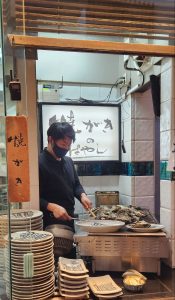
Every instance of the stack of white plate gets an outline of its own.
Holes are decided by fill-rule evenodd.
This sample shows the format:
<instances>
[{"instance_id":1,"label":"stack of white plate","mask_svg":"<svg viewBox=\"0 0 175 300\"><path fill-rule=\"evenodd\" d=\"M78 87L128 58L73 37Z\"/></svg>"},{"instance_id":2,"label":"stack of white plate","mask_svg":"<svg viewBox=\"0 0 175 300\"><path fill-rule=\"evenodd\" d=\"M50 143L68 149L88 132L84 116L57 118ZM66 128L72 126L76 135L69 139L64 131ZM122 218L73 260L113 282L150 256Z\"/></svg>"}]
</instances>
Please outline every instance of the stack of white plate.
<instances>
[{"instance_id":1,"label":"stack of white plate","mask_svg":"<svg viewBox=\"0 0 175 300\"><path fill-rule=\"evenodd\" d=\"M43 230L43 214L41 211L35 210L29 209L31 210L19 209L17 210L13 210L11 213L11 232L23 231L38 230Z\"/></svg>"},{"instance_id":2,"label":"stack of white plate","mask_svg":"<svg viewBox=\"0 0 175 300\"><path fill-rule=\"evenodd\" d=\"M4 248L0 248L0 281L2 284L3 278L3 276L5 268L4 255Z\"/></svg>"},{"instance_id":3,"label":"stack of white plate","mask_svg":"<svg viewBox=\"0 0 175 300\"><path fill-rule=\"evenodd\" d=\"M4 215L0 215L0 248L4 248L5 244L4 236L5 237L7 235L8 231L8 220L6 215L4 218Z\"/></svg>"},{"instance_id":4,"label":"stack of white plate","mask_svg":"<svg viewBox=\"0 0 175 300\"><path fill-rule=\"evenodd\" d=\"M58 267L58 285L59 291L61 296L63 296L67 299L89 299L89 287L87 282L87 278L89 277L88 271L89 272L86 268L82 259L69 259L61 257L59 258Z\"/></svg>"},{"instance_id":5,"label":"stack of white plate","mask_svg":"<svg viewBox=\"0 0 175 300\"><path fill-rule=\"evenodd\" d=\"M26 230L26 231L31 230L43 230L43 214L41 211L37 210L29 209L31 210L18 209L20 210L13 210L11 216L11 232L14 232Z\"/></svg>"},{"instance_id":6,"label":"stack of white plate","mask_svg":"<svg viewBox=\"0 0 175 300\"><path fill-rule=\"evenodd\" d=\"M3 247L1 243L0 245L0 296L6 293L5 292L6 287L4 277L5 269L5 265L4 254L5 250L4 245L4 239L3 242ZM1 237L1 233L0 231L0 235ZM1 296L0 298L1 300Z\"/></svg>"},{"instance_id":7,"label":"stack of white plate","mask_svg":"<svg viewBox=\"0 0 175 300\"><path fill-rule=\"evenodd\" d=\"M9 265L9 254L6 250L5 258L6 264L6 268L7 294L9 295L10 280L8 276L9 272L9 266L11 267L12 275L12 296L13 300L25 300L34 299L41 300L47 299L53 295L54 291L54 284L55 280L54 273L54 266L53 243L53 236L51 233L43 231L24 231L20 232L12 233L11 238L11 262ZM6 239L8 243L8 239L6 238Z\"/></svg>"},{"instance_id":8,"label":"stack of white plate","mask_svg":"<svg viewBox=\"0 0 175 300\"><path fill-rule=\"evenodd\" d=\"M13 209L10 215L10 231L13 232L23 231L38 230L43 230L43 213L40 211L36 210L16 209L14 211ZM4 233L4 237L8 232L8 228L7 224L8 220L8 216L6 215L0 215L0 229L2 229Z\"/></svg>"}]
</instances>

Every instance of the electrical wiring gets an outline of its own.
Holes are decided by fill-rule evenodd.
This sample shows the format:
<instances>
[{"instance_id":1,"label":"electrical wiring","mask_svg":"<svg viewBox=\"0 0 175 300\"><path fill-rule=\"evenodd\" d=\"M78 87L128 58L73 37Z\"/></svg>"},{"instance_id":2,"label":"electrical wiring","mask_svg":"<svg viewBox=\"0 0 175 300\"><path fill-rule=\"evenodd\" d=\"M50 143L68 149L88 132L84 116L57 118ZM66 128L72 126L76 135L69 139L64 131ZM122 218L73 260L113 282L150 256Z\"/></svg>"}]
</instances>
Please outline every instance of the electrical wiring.
<instances>
[{"instance_id":1,"label":"electrical wiring","mask_svg":"<svg viewBox=\"0 0 175 300\"><path fill-rule=\"evenodd\" d=\"M104 100L99 101L95 101L87 99L81 97L78 99L74 99L75 101L77 100L78 102L90 104L95 103L109 103L111 95L113 88L118 86L119 85L124 83L125 79L125 77L119 77L116 81L111 87L108 94ZM142 80L141 84L137 85L140 87L144 85L144 80L145 80L143 72L138 68L128 67L129 58L124 63L124 68L125 70L134 71L139 71L142 76ZM126 100L126 98L131 86L131 82L128 83L127 88L124 94L124 96L121 95L115 102L117 104L121 103ZM66 100L73 101L73 99L70 99L66 98Z\"/></svg>"},{"instance_id":2,"label":"electrical wiring","mask_svg":"<svg viewBox=\"0 0 175 300\"><path fill-rule=\"evenodd\" d=\"M117 87L119 84L124 83L122 82L126 79L123 77L119 77L121 78L118 78L116 82L112 85L109 92L107 96L103 101L103 102L107 102L108 103L109 102L112 91L115 86Z\"/></svg>"},{"instance_id":3,"label":"electrical wiring","mask_svg":"<svg viewBox=\"0 0 175 300\"><path fill-rule=\"evenodd\" d=\"M100 101L96 101L80 97L79 99L75 99L67 98L64 100L72 101L76 101L78 102L90 104L91 103L100 103L107 102L107 104L110 100L110 97L113 89L116 85L116 88L119 84L123 83L123 82L125 79L125 77L120 77L120 79L119 77L113 85L112 85L108 94L105 99Z\"/></svg>"},{"instance_id":4,"label":"electrical wiring","mask_svg":"<svg viewBox=\"0 0 175 300\"><path fill-rule=\"evenodd\" d=\"M143 86L144 82L144 75L142 71L140 69L128 67L128 65L129 59L127 59L124 63L124 69L132 71L137 71L141 73L142 77L142 81L141 86Z\"/></svg>"}]
</instances>

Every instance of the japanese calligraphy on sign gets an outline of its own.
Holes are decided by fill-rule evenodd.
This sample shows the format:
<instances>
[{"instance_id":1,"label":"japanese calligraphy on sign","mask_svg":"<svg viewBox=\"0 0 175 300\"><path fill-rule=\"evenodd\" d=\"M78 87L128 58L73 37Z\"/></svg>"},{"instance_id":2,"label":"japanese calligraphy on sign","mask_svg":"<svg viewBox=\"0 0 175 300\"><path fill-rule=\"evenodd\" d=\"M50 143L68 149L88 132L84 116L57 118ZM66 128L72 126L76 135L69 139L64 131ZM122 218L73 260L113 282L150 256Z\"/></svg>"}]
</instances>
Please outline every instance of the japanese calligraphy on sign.
<instances>
[{"instance_id":1,"label":"japanese calligraphy on sign","mask_svg":"<svg viewBox=\"0 0 175 300\"><path fill-rule=\"evenodd\" d=\"M24 116L6 116L6 135L7 157L8 181L8 192L9 202L23 202L30 201L29 184L29 168L28 147L28 143L27 122L27 118Z\"/></svg>"},{"instance_id":2,"label":"japanese calligraphy on sign","mask_svg":"<svg viewBox=\"0 0 175 300\"><path fill-rule=\"evenodd\" d=\"M76 133L76 141L72 145L68 155L71 156L74 161L80 161L115 160L119 160L119 106L100 106L66 105L59 104L57 105L47 104L43 104L42 107L43 147L47 147L47 130L50 125L54 122L66 122L70 123L73 127Z\"/></svg>"}]
</instances>

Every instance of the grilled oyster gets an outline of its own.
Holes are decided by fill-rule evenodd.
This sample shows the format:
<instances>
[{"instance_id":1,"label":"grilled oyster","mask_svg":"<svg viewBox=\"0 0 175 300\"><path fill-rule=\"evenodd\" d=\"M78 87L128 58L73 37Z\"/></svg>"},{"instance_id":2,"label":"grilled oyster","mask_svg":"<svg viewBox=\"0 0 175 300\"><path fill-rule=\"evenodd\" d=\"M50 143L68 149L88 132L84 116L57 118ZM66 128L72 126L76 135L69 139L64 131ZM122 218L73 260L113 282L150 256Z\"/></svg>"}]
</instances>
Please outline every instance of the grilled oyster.
<instances>
[{"instance_id":1,"label":"grilled oyster","mask_svg":"<svg viewBox=\"0 0 175 300\"><path fill-rule=\"evenodd\" d=\"M154 223L154 221L150 221L149 215L148 211L143 210L139 207L134 206L130 205L129 206L119 205L114 205L110 206L104 205L102 206L100 206L93 209L94 214L95 213L97 221L98 220L116 220L125 222L126 224L130 224L135 223L144 219L145 221L151 222L149 223Z\"/></svg>"},{"instance_id":2,"label":"grilled oyster","mask_svg":"<svg viewBox=\"0 0 175 300\"><path fill-rule=\"evenodd\" d=\"M148 228L152 225L151 224L143 220L139 221L138 221L130 225L132 228Z\"/></svg>"}]
</instances>

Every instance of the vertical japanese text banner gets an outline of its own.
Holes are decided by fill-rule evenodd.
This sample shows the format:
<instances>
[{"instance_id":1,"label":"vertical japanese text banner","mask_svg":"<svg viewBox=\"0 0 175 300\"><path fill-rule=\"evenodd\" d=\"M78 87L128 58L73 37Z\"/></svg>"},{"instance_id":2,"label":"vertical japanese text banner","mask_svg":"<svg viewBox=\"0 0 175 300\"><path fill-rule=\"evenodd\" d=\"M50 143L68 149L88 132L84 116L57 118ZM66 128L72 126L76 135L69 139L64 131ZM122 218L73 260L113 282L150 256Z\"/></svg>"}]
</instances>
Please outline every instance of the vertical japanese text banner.
<instances>
[{"instance_id":1,"label":"vertical japanese text banner","mask_svg":"<svg viewBox=\"0 0 175 300\"><path fill-rule=\"evenodd\" d=\"M30 201L30 191L29 170L29 166L28 143L27 120L26 116L6 116L6 133L7 155L7 159L8 181L8 192L9 202L25 202Z\"/></svg>"}]
</instances>

